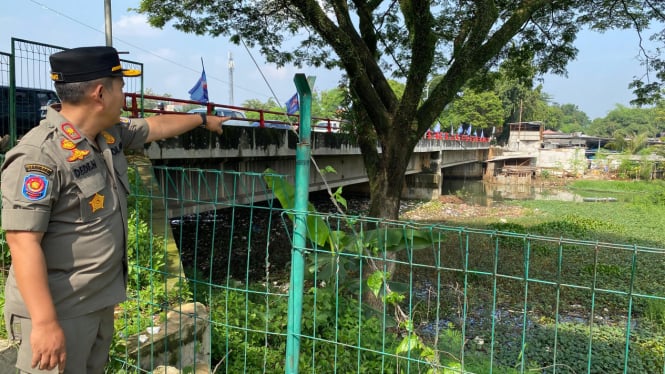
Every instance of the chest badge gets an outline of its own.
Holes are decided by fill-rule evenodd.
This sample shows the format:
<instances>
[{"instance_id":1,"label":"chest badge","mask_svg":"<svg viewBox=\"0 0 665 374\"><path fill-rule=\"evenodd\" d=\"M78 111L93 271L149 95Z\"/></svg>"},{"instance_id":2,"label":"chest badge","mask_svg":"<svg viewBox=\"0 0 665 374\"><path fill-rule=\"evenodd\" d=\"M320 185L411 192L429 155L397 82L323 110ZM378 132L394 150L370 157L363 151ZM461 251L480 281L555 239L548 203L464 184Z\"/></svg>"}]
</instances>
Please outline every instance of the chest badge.
<instances>
[{"instance_id":1,"label":"chest badge","mask_svg":"<svg viewBox=\"0 0 665 374\"><path fill-rule=\"evenodd\" d=\"M105 139L108 145L109 144L113 144L115 143L115 139L112 135L105 131L102 131L102 135Z\"/></svg>"},{"instance_id":2,"label":"chest badge","mask_svg":"<svg viewBox=\"0 0 665 374\"><path fill-rule=\"evenodd\" d=\"M81 150L77 148L75 148L71 150L72 153L68 159L67 157L67 161L71 162L79 160L83 160L90 152L89 150Z\"/></svg>"},{"instance_id":3,"label":"chest badge","mask_svg":"<svg viewBox=\"0 0 665 374\"><path fill-rule=\"evenodd\" d=\"M104 199L105 199L104 195L98 194L100 193L95 193L95 194L89 202L89 204L93 213L99 210L104 208Z\"/></svg>"}]
</instances>

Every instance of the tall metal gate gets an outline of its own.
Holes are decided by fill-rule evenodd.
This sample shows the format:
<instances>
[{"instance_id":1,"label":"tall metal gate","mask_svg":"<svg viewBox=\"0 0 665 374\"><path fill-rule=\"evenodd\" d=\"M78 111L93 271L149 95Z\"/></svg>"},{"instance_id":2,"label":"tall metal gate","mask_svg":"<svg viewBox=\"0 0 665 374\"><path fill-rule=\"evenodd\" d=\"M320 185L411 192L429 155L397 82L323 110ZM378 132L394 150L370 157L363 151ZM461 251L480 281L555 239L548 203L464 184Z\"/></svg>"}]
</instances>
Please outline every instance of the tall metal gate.
<instances>
[{"instance_id":1,"label":"tall metal gate","mask_svg":"<svg viewBox=\"0 0 665 374\"><path fill-rule=\"evenodd\" d=\"M67 49L66 47L57 46L15 38L11 38L11 53L1 53L0 58L0 86L6 87L0 97L0 121L3 121L3 127L8 129L8 133L0 136L8 135L9 148L13 146L20 137L23 131L17 131L18 109L22 103L17 102L17 89L34 89L54 91L53 82L50 78L50 72L49 55ZM126 79L125 92L143 93L143 78L139 79ZM137 69L143 71L143 63L131 61L121 59L123 66L130 69ZM40 102L38 107L48 105L46 98L44 102ZM38 124L40 119L37 114L34 126Z\"/></svg>"}]
</instances>

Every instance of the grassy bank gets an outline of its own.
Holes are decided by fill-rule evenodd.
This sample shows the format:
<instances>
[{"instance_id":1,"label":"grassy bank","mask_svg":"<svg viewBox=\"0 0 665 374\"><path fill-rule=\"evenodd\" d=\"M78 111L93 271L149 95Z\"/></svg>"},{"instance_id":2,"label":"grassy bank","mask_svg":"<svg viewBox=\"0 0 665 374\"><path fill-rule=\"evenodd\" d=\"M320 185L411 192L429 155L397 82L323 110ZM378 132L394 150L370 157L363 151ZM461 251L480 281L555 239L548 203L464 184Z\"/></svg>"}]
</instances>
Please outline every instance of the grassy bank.
<instances>
[{"instance_id":1,"label":"grassy bank","mask_svg":"<svg viewBox=\"0 0 665 374\"><path fill-rule=\"evenodd\" d=\"M665 183L659 182L593 181L581 180L567 184L566 189L582 197L603 198L614 198L616 202L595 202L544 200L529 200L504 202L489 207L473 206L469 204L447 203L450 199L428 202L405 214L403 218L417 221L434 222L454 226L511 230L546 236L570 238L603 242L640 245L661 248L665 248Z\"/></svg>"},{"instance_id":2,"label":"grassy bank","mask_svg":"<svg viewBox=\"0 0 665 374\"><path fill-rule=\"evenodd\" d=\"M613 197L616 202L597 202L538 200L504 202L490 207L480 207L444 199L424 204L406 215L419 221L434 222L460 228L460 235L447 235L439 256L440 268L465 269L457 272L444 271L420 272L415 278L424 283L438 278L439 305L446 318L454 321L458 330L465 326L468 336L494 337L495 360L505 365L515 364L518 357L527 356L526 365L542 368L560 364L556 372L585 372L589 364L592 372L621 372L625 363L631 372L663 372L665 352L665 286L661 280L665 270L665 192L664 183L601 181L576 181L565 187L582 197ZM628 362L624 361L626 336L630 336L631 348ZM552 360L556 341L559 360ZM465 322L457 316L466 314Z\"/></svg>"},{"instance_id":3,"label":"grassy bank","mask_svg":"<svg viewBox=\"0 0 665 374\"><path fill-rule=\"evenodd\" d=\"M522 225L527 229L534 227L540 227L549 222L566 222L568 225L548 225L549 229L540 234L551 236L559 236L613 243L635 244L665 249L665 184L660 182L589 181L576 181L567 186L570 190L583 197L615 197L617 202L576 202L545 200L520 201L511 204L526 208L529 214L514 218L511 222Z\"/></svg>"}]
</instances>

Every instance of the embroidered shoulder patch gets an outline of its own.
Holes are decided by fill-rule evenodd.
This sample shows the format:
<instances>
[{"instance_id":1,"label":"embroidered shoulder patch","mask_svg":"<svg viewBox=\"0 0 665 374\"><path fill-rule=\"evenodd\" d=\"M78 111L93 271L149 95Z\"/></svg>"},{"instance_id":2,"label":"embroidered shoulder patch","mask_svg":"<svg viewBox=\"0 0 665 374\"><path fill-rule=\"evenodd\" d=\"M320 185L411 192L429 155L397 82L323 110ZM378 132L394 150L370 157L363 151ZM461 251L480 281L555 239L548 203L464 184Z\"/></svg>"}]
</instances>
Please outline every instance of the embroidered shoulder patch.
<instances>
[{"instance_id":1,"label":"embroidered shoulder patch","mask_svg":"<svg viewBox=\"0 0 665 374\"><path fill-rule=\"evenodd\" d=\"M61 147L64 149L69 150L76 148L76 144L70 140L68 139L62 139L61 143Z\"/></svg>"},{"instance_id":2,"label":"embroidered shoulder patch","mask_svg":"<svg viewBox=\"0 0 665 374\"><path fill-rule=\"evenodd\" d=\"M70 140L77 140L81 139L81 136L72 124L66 122L62 124L61 125L61 130L68 136Z\"/></svg>"},{"instance_id":3,"label":"embroidered shoulder patch","mask_svg":"<svg viewBox=\"0 0 665 374\"><path fill-rule=\"evenodd\" d=\"M31 164L26 164L24 165L25 171L29 173L34 172L38 172L43 174L49 176L53 173L53 169L45 165L33 163L29 163Z\"/></svg>"},{"instance_id":4,"label":"embroidered shoulder patch","mask_svg":"<svg viewBox=\"0 0 665 374\"><path fill-rule=\"evenodd\" d=\"M108 145L109 144L113 144L115 143L115 139L112 135L105 131L102 131L102 135L105 139Z\"/></svg>"},{"instance_id":5,"label":"embroidered shoulder patch","mask_svg":"<svg viewBox=\"0 0 665 374\"><path fill-rule=\"evenodd\" d=\"M120 123L127 125L130 124L131 120L129 118L125 117L120 117Z\"/></svg>"},{"instance_id":6,"label":"embroidered shoulder patch","mask_svg":"<svg viewBox=\"0 0 665 374\"><path fill-rule=\"evenodd\" d=\"M41 200L46 197L49 181L44 176L31 173L25 176L24 181L22 192L23 196L27 199L32 201L36 201Z\"/></svg>"}]
</instances>

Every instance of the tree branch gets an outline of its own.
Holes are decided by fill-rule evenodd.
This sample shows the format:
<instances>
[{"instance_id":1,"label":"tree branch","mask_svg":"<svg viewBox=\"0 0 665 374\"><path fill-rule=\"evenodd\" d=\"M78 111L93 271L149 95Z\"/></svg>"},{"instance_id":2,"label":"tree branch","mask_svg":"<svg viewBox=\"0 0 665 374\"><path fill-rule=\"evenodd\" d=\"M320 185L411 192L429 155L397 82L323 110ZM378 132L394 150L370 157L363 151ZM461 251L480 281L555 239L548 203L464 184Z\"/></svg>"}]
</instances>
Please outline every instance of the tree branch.
<instances>
[{"instance_id":1,"label":"tree branch","mask_svg":"<svg viewBox=\"0 0 665 374\"><path fill-rule=\"evenodd\" d=\"M404 94L400 103L400 107L396 119L402 125L393 127L395 130L404 134L415 134L414 139L417 138L420 132L410 128L407 124L413 120L413 118L408 118L400 113L413 113L419 104L434 58L436 42L436 38L433 32L434 26L434 18L430 10L430 2L426 0L412 0L408 6L402 8L405 19L411 19L412 21L408 23L411 37L410 41L411 65L409 66ZM419 127L427 127L430 124L419 124ZM404 0L402 4L407 3Z\"/></svg>"}]
</instances>

